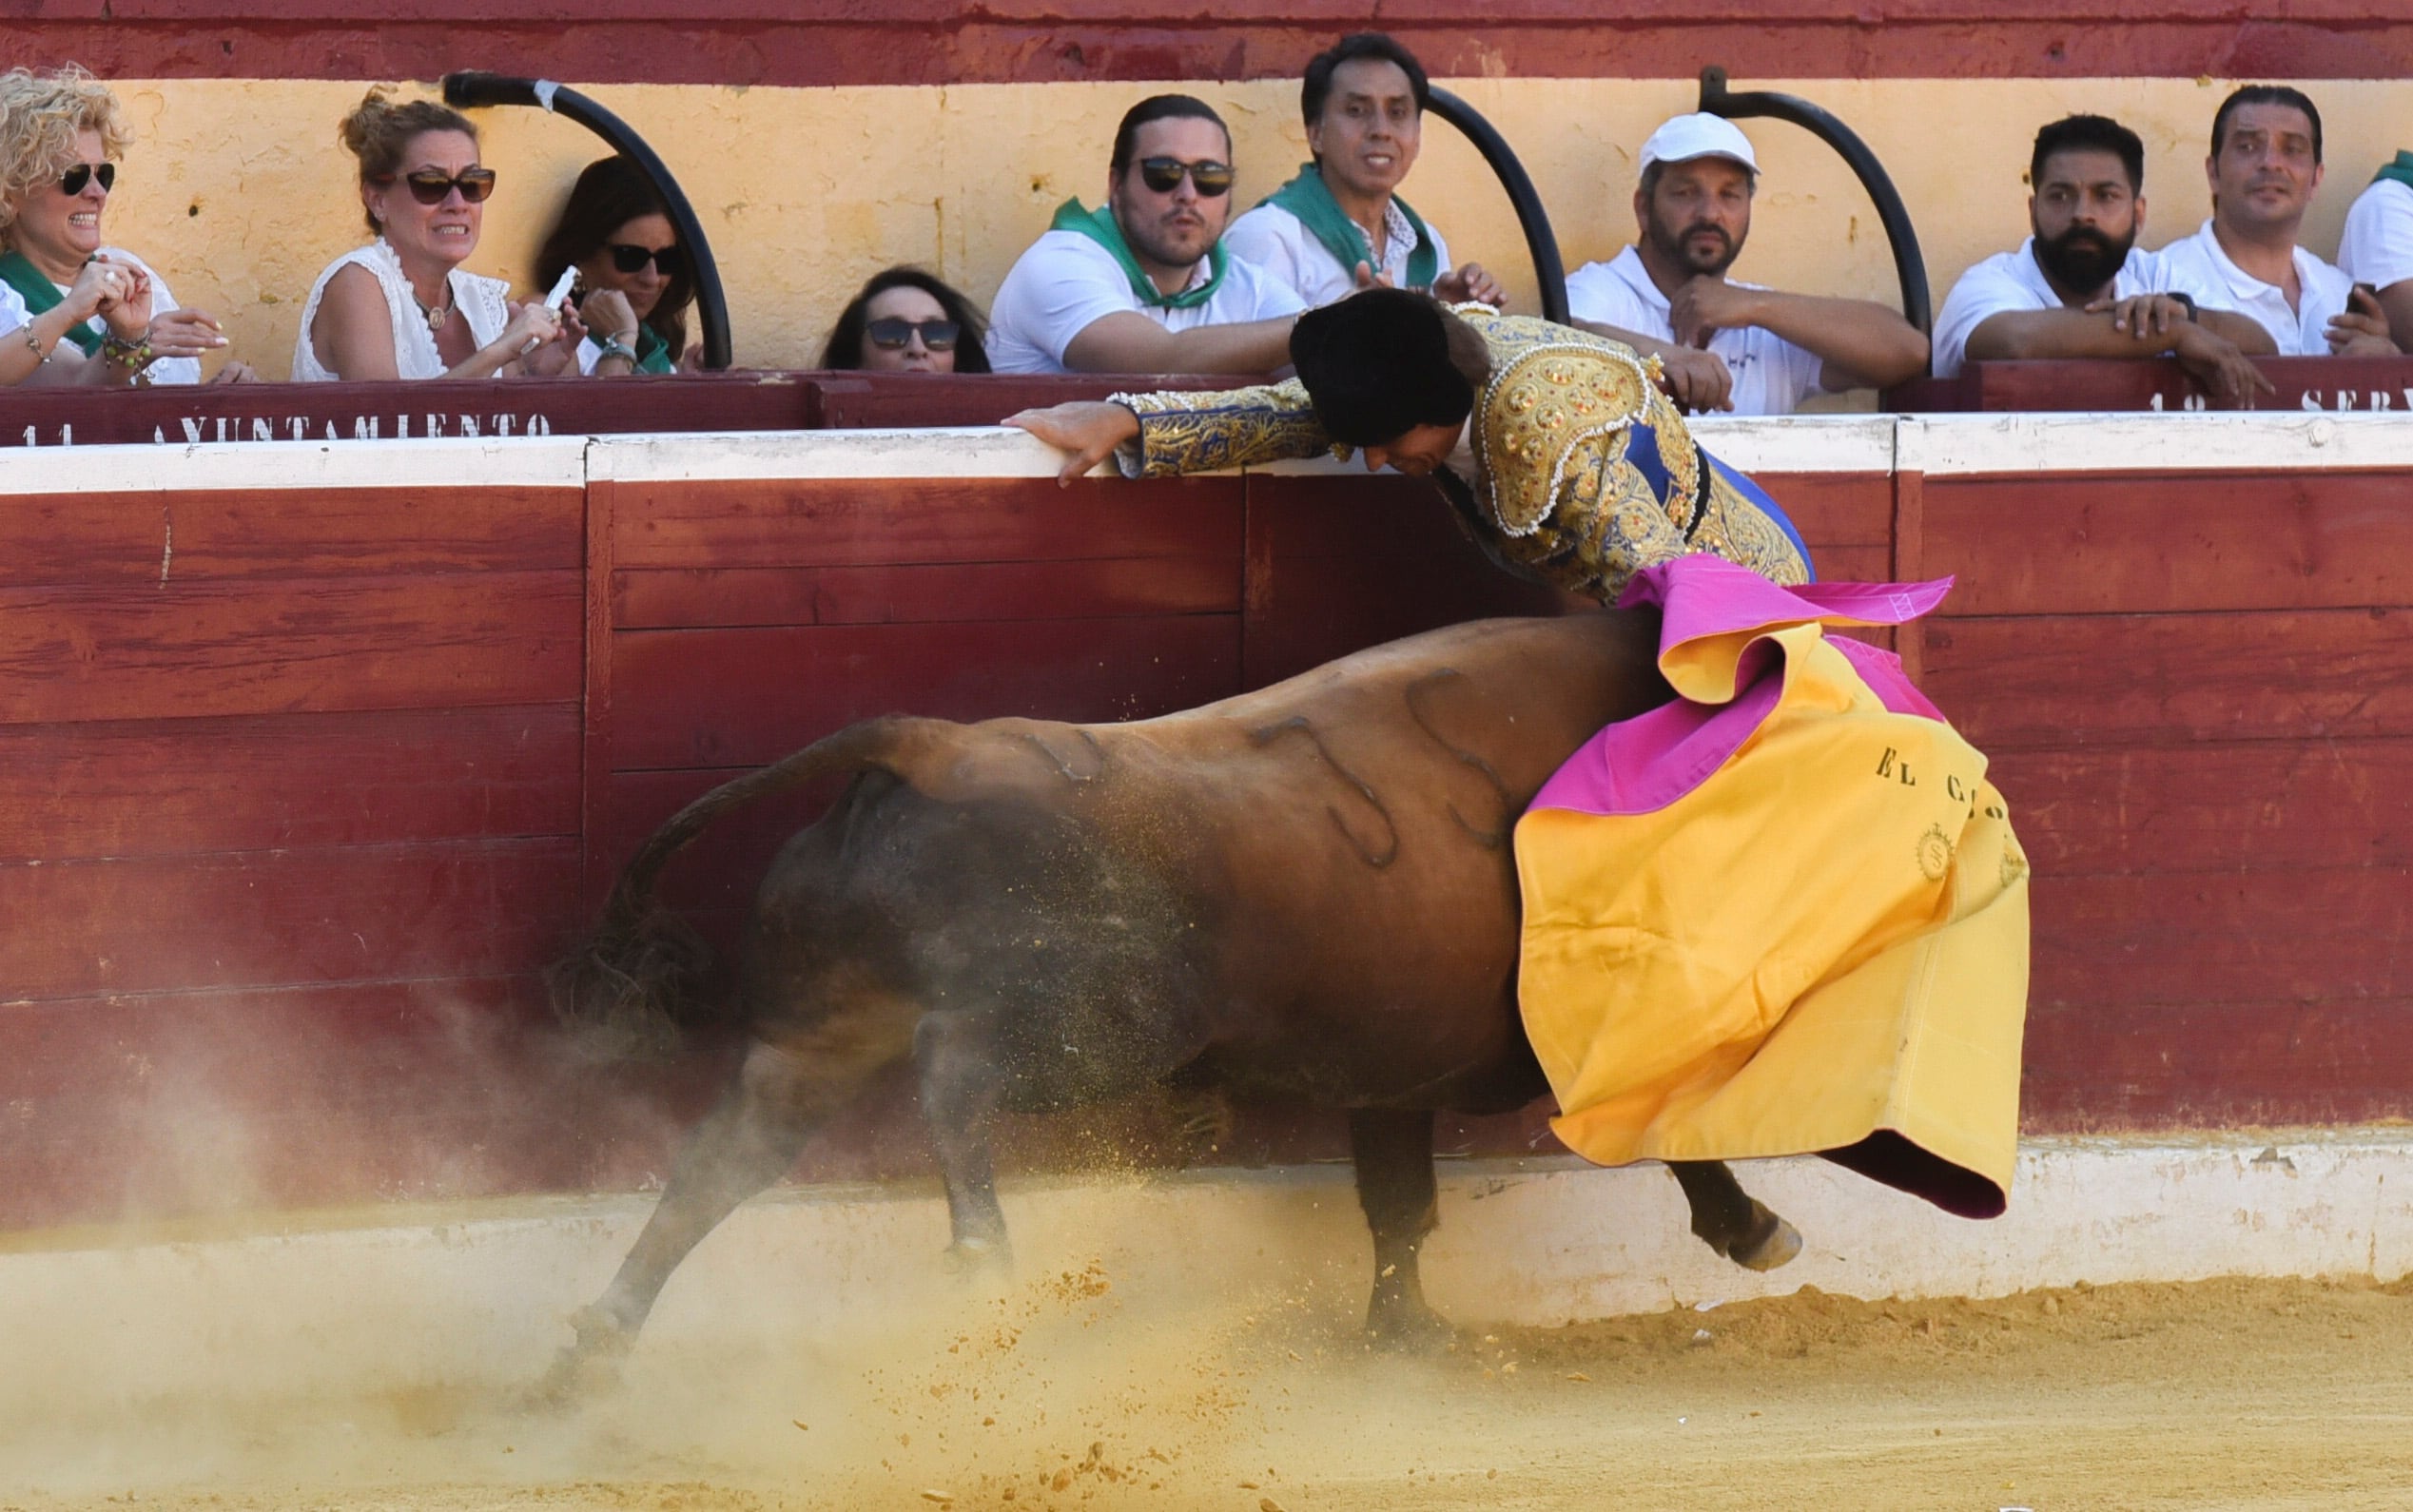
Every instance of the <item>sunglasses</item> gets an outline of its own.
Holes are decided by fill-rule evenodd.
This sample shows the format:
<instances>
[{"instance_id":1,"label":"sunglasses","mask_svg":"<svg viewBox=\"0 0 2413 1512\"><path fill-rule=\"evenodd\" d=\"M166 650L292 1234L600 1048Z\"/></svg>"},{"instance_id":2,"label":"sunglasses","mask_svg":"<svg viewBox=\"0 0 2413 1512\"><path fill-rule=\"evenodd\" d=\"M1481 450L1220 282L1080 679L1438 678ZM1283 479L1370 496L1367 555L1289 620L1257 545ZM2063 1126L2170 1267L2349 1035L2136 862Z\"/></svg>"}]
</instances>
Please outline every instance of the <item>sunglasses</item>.
<instances>
[{"instance_id":1,"label":"sunglasses","mask_svg":"<svg viewBox=\"0 0 2413 1512\"><path fill-rule=\"evenodd\" d=\"M73 197L80 195L96 177L105 194L112 189L117 172L116 164L105 162L97 165L80 163L67 169L58 183L63 195Z\"/></svg>"},{"instance_id":2,"label":"sunglasses","mask_svg":"<svg viewBox=\"0 0 2413 1512\"><path fill-rule=\"evenodd\" d=\"M418 170L399 177L418 204L432 206L441 204L452 191L457 190L466 204L480 204L490 197L496 181L496 171L489 168L474 167L463 170L457 176L448 176L439 170L428 169ZM374 181L381 184L392 184L397 175L384 175Z\"/></svg>"},{"instance_id":3,"label":"sunglasses","mask_svg":"<svg viewBox=\"0 0 2413 1512\"><path fill-rule=\"evenodd\" d=\"M1169 157L1151 157L1138 161L1142 181L1149 189L1158 193L1168 193L1177 189L1185 174L1202 198L1219 198L1230 190L1235 179L1235 170L1231 165L1210 160L1192 164Z\"/></svg>"},{"instance_id":4,"label":"sunglasses","mask_svg":"<svg viewBox=\"0 0 2413 1512\"><path fill-rule=\"evenodd\" d=\"M684 258L681 249L675 245L652 249L631 243L610 243L607 247L613 269L624 275L635 275L651 262L664 278L676 277L684 268Z\"/></svg>"},{"instance_id":5,"label":"sunglasses","mask_svg":"<svg viewBox=\"0 0 2413 1512\"><path fill-rule=\"evenodd\" d=\"M901 318L884 318L868 321L865 331L873 344L882 349L894 350L905 347L910 338L918 332L925 348L935 352L954 349L960 338L961 328L958 322L945 320L909 321Z\"/></svg>"}]
</instances>

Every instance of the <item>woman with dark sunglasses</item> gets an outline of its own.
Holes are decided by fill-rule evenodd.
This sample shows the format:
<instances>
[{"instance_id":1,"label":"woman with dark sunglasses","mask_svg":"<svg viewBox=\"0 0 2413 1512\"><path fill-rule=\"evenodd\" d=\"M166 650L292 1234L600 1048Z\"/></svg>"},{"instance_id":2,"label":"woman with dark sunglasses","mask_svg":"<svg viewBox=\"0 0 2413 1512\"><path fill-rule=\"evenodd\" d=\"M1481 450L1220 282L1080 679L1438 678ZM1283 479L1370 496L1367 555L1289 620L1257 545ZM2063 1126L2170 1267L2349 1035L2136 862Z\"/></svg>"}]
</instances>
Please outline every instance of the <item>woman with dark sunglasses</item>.
<instances>
[{"instance_id":1,"label":"woman with dark sunglasses","mask_svg":"<svg viewBox=\"0 0 2413 1512\"><path fill-rule=\"evenodd\" d=\"M578 351L581 371L608 376L635 372L672 373L687 348L686 313L694 297L694 282L662 199L643 170L629 158L614 156L591 163L581 173L534 264L536 284L550 289L567 268L578 270L573 299L587 335Z\"/></svg>"},{"instance_id":2,"label":"woman with dark sunglasses","mask_svg":"<svg viewBox=\"0 0 2413 1512\"><path fill-rule=\"evenodd\" d=\"M128 251L105 244L101 227L130 132L112 91L73 66L41 76L17 68L0 76L0 383L108 385L197 383L200 356L227 345L216 320L201 311L180 309L157 272ZM244 364L229 362L220 377L232 381L252 376Z\"/></svg>"},{"instance_id":3,"label":"woman with dark sunglasses","mask_svg":"<svg viewBox=\"0 0 2413 1512\"><path fill-rule=\"evenodd\" d=\"M823 355L820 366L831 370L985 374L992 371L983 344L986 323L979 309L963 294L921 268L899 264L874 275L840 314Z\"/></svg>"},{"instance_id":4,"label":"woman with dark sunglasses","mask_svg":"<svg viewBox=\"0 0 2413 1512\"><path fill-rule=\"evenodd\" d=\"M372 90L340 126L339 137L360 162L360 196L376 241L337 260L320 275L304 306L292 374L299 381L537 376L574 372L575 349L585 333L576 320L538 304L512 304L502 281L467 273L460 265L475 252L496 174L478 164L477 130L463 115L430 101L395 106L382 88Z\"/></svg>"}]
</instances>

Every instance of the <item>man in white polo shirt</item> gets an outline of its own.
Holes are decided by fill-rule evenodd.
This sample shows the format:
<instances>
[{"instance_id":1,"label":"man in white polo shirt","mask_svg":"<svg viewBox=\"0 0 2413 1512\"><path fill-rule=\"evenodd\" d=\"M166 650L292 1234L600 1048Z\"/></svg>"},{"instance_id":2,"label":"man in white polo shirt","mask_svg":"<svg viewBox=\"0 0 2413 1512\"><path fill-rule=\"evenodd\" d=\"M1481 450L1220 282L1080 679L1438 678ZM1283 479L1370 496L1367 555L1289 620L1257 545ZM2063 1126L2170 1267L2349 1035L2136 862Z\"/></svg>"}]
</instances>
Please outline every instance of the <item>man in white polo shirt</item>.
<instances>
[{"instance_id":1,"label":"man in white polo shirt","mask_svg":"<svg viewBox=\"0 0 2413 1512\"><path fill-rule=\"evenodd\" d=\"M2247 86L2228 95L2215 114L2206 170L2214 210L2195 234L2161 249L2171 287L2204 304L2238 310L2261 323L2285 356L2393 356L2398 350L2380 304L2368 294L2355 291L2347 275L2297 244L2301 223L2323 176L2321 119L2311 100L2288 87Z\"/></svg>"},{"instance_id":2,"label":"man in white polo shirt","mask_svg":"<svg viewBox=\"0 0 2413 1512\"><path fill-rule=\"evenodd\" d=\"M1112 152L1107 204L1090 212L1073 199L1058 209L1052 226L1015 262L993 301L987 352L999 373L1098 372L1259 374L1287 366L1289 330L1305 301L1222 245L1234 178L1229 132L1212 107L1187 95L1158 95L1140 102L1123 116Z\"/></svg>"},{"instance_id":3,"label":"man in white polo shirt","mask_svg":"<svg viewBox=\"0 0 2413 1512\"><path fill-rule=\"evenodd\" d=\"M1816 391L1887 386L1925 371L1928 339L1897 312L1871 301L1791 294L1725 279L1747 238L1759 167L1750 141L1731 122L1704 112L1668 120L1644 144L1633 206L1641 237L1613 260L1586 264L1567 280L1570 313L1579 324L1660 358L1672 397L1694 412L1726 408L1744 415L1786 415Z\"/></svg>"},{"instance_id":4,"label":"man in white polo shirt","mask_svg":"<svg viewBox=\"0 0 2413 1512\"><path fill-rule=\"evenodd\" d=\"M1956 281L1934 325L1934 371L1938 378L1955 378L1966 360L2175 357L2213 397L2232 405L2271 385L2246 358L2275 351L2271 337L2248 318L2173 296L2160 256L2134 248L2147 211L2141 189L2145 149L2136 134L2107 117L2080 113L2051 123L2036 133L2029 172L2031 237L2014 251L1995 254L1972 267Z\"/></svg>"},{"instance_id":5,"label":"man in white polo shirt","mask_svg":"<svg viewBox=\"0 0 2413 1512\"><path fill-rule=\"evenodd\" d=\"M2413 152L2398 151L2350 207L2341 240L2338 263L2349 279L2373 290L2392 331L2413 339Z\"/></svg>"}]
</instances>

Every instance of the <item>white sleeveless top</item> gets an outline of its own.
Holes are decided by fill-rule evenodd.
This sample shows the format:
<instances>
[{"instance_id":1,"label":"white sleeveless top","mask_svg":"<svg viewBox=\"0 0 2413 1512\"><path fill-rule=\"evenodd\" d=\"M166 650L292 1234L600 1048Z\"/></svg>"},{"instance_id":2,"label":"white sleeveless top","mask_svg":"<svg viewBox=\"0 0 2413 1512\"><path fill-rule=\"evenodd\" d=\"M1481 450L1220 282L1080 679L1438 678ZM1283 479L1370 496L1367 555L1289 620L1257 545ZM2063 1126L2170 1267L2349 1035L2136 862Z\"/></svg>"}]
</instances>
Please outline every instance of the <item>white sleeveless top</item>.
<instances>
[{"instance_id":1,"label":"white sleeveless top","mask_svg":"<svg viewBox=\"0 0 2413 1512\"><path fill-rule=\"evenodd\" d=\"M302 315L291 373L293 381L340 381L340 377L318 360L311 335L327 283L344 266L358 263L375 275L388 305L399 377L405 379L438 378L447 369L395 252L381 237L372 243L344 254L321 273L311 290ZM498 339L509 322L505 281L469 273L457 267L447 275L453 300L469 323L475 342L481 348Z\"/></svg>"}]
</instances>

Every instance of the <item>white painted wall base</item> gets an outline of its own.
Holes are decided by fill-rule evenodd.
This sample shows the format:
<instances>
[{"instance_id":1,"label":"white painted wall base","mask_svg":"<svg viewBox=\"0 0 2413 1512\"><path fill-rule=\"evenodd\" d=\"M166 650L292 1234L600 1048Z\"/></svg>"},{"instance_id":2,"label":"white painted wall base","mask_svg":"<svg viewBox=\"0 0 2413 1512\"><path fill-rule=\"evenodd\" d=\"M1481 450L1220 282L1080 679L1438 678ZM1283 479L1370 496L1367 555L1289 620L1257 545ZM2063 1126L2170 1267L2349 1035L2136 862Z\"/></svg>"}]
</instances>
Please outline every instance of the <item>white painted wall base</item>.
<instances>
[{"instance_id":1,"label":"white painted wall base","mask_svg":"<svg viewBox=\"0 0 2413 1512\"><path fill-rule=\"evenodd\" d=\"M2035 1139L2024 1149L2008 1216L1987 1223L1960 1221L1816 1159L1739 1166L1745 1186L1801 1228L1808 1248L1791 1267L1760 1276L1721 1262L1688 1234L1679 1191L1659 1166L1605 1172L1574 1163L1463 1162L1444 1167L1443 1225L1426 1251L1431 1300L1459 1322L1550 1323L1817 1289L1856 1295L1998 1295L2041 1287L2238 1275L2403 1277L2413 1270L2413 1128L2141 1139ZM118 1382L139 1395L205 1389L237 1361L247 1387L306 1391L354 1378L369 1357L390 1380L525 1380L567 1339L560 1320L605 1284L652 1204L649 1196L516 1201L465 1212L398 1209L338 1219L299 1215L285 1231L102 1248L68 1235L21 1235L0 1257L0 1362L70 1362L79 1380ZM1362 1304L1370 1254L1345 1166L1009 1184L1003 1197L1023 1281L1100 1264L1125 1308L1300 1303L1341 1315ZM961 1305L961 1284L942 1273L944 1209L929 1188L788 1190L747 1205L675 1276L647 1334L647 1349L699 1350L867 1330ZM41 1367L0 1370L0 1415L17 1410L50 1388Z\"/></svg>"}]
</instances>

